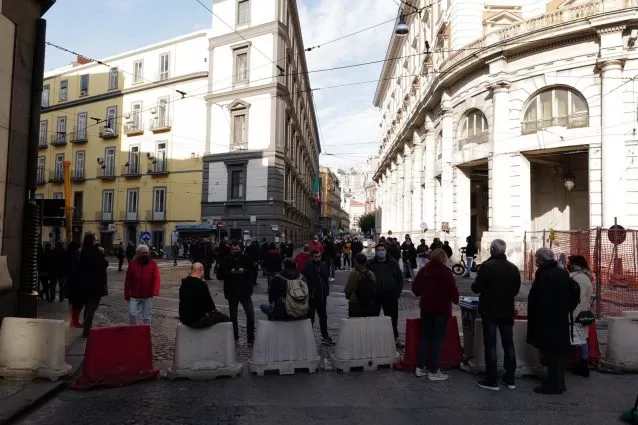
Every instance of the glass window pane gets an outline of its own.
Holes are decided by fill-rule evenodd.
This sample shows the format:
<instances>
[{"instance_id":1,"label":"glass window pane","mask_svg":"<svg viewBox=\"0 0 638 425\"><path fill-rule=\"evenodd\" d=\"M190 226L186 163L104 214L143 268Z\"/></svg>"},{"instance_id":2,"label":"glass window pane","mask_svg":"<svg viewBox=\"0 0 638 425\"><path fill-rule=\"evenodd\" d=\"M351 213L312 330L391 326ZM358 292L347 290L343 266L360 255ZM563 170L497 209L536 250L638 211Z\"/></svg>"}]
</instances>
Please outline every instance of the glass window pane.
<instances>
[{"instance_id":1,"label":"glass window pane","mask_svg":"<svg viewBox=\"0 0 638 425\"><path fill-rule=\"evenodd\" d=\"M476 133L476 113L472 112L474 113L469 114L468 119L468 137L473 137Z\"/></svg>"},{"instance_id":2,"label":"glass window pane","mask_svg":"<svg viewBox=\"0 0 638 425\"><path fill-rule=\"evenodd\" d=\"M558 117L563 117L568 115L568 96L569 92L566 90L559 89L555 90L555 94L556 104L557 110L555 116Z\"/></svg>"},{"instance_id":3,"label":"glass window pane","mask_svg":"<svg viewBox=\"0 0 638 425\"><path fill-rule=\"evenodd\" d=\"M571 96L571 114L587 112L587 106L585 102L581 97L574 93L572 93Z\"/></svg>"},{"instance_id":4,"label":"glass window pane","mask_svg":"<svg viewBox=\"0 0 638 425\"><path fill-rule=\"evenodd\" d=\"M539 96L541 111L541 117L544 119L551 119L553 115L552 106L552 91L548 89L548 91L541 93Z\"/></svg>"},{"instance_id":5,"label":"glass window pane","mask_svg":"<svg viewBox=\"0 0 638 425\"><path fill-rule=\"evenodd\" d=\"M524 122L529 122L538 120L537 115L537 103L535 98L530 104L529 104L524 116Z\"/></svg>"}]
</instances>

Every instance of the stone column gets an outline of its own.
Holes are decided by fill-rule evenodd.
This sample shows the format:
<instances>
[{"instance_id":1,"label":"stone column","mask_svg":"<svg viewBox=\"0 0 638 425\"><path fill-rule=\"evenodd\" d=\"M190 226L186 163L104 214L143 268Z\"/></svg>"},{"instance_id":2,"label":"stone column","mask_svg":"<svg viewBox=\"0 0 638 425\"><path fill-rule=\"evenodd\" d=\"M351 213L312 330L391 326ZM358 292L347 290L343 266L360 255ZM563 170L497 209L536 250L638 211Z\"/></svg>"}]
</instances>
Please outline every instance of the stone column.
<instances>
[{"instance_id":1,"label":"stone column","mask_svg":"<svg viewBox=\"0 0 638 425\"><path fill-rule=\"evenodd\" d=\"M490 87L493 95L493 115L492 132L493 154L489 161L489 198L491 215L489 225L490 231L506 231L510 229L510 208L511 204L510 195L510 155L506 153L509 149L502 145L508 142L507 138L509 110L509 92L510 82L500 81Z\"/></svg>"},{"instance_id":2,"label":"stone column","mask_svg":"<svg viewBox=\"0 0 638 425\"><path fill-rule=\"evenodd\" d=\"M414 148L412 147L406 146L405 150L404 165L404 176L403 199L403 203L402 207L403 213L403 217L402 228L404 233L410 233L412 229L411 227L412 219L412 199L414 184L414 174L412 165L414 157Z\"/></svg>"},{"instance_id":3,"label":"stone column","mask_svg":"<svg viewBox=\"0 0 638 425\"><path fill-rule=\"evenodd\" d=\"M395 171L395 184L393 190L393 208L394 212L393 233L401 232L403 227L402 223L403 219L402 209L402 204L403 198L402 193L404 180L402 179L404 170L404 157L400 153L397 157L397 167Z\"/></svg>"},{"instance_id":4,"label":"stone column","mask_svg":"<svg viewBox=\"0 0 638 425\"><path fill-rule=\"evenodd\" d=\"M424 172L424 186L422 204L423 202L423 221L427 224L429 235L435 230L435 180L434 176L436 156L436 133L431 118L426 115L425 124L425 136L423 146L425 150L424 161L422 168Z\"/></svg>"},{"instance_id":5,"label":"stone column","mask_svg":"<svg viewBox=\"0 0 638 425\"><path fill-rule=\"evenodd\" d=\"M465 246L465 239L471 232L471 180L469 174L460 168L455 167L455 183L454 187L455 205L455 220L454 224L455 232L455 253L461 246Z\"/></svg>"},{"instance_id":6,"label":"stone column","mask_svg":"<svg viewBox=\"0 0 638 425\"><path fill-rule=\"evenodd\" d=\"M454 196L453 175L452 158L454 146L452 106L450 98L448 94L444 93L442 97L441 108L441 112L442 116L441 121L442 138L441 153L441 205L439 206L441 223L446 222L451 226L453 225L453 212Z\"/></svg>"},{"instance_id":7,"label":"stone column","mask_svg":"<svg viewBox=\"0 0 638 425\"><path fill-rule=\"evenodd\" d=\"M623 91L620 87L624 82L622 78L622 72L624 61L619 59L602 60L598 65L601 71L602 83L601 92L602 104L601 119L602 149L601 153L602 185L602 226L608 227L614 224L614 218L618 218L618 223L622 225L626 220L625 185L624 177L625 171L623 164L625 157L625 137L622 131L628 126L622 121L626 120L623 113L619 113L619 108L623 103Z\"/></svg>"},{"instance_id":8,"label":"stone column","mask_svg":"<svg viewBox=\"0 0 638 425\"><path fill-rule=\"evenodd\" d=\"M414 146L412 154L413 161L412 164L412 191L411 196L411 231L414 232L420 229L421 222L423 221L422 214L422 201L423 190L421 186L421 182L423 178L423 149L424 147L422 134L418 129L414 131L413 140L413 144Z\"/></svg>"},{"instance_id":9,"label":"stone column","mask_svg":"<svg viewBox=\"0 0 638 425\"><path fill-rule=\"evenodd\" d=\"M398 171L397 164L393 163L390 170L391 174L391 183L389 188L388 193L389 200L388 205L390 213L390 223L387 229L393 232L396 232L397 204L397 199L396 199L398 184Z\"/></svg>"}]
</instances>

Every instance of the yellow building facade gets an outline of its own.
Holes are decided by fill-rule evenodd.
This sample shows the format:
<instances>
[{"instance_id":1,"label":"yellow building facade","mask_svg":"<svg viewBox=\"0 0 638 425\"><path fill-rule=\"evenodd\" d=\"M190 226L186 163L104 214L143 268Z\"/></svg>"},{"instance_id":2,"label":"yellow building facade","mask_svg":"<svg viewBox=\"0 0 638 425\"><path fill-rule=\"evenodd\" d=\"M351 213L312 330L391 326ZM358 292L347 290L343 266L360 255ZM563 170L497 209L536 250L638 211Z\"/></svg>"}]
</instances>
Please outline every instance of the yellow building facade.
<instances>
[{"instance_id":1,"label":"yellow building facade","mask_svg":"<svg viewBox=\"0 0 638 425\"><path fill-rule=\"evenodd\" d=\"M66 160L71 164L72 233L74 241L79 242L85 233L94 232L107 251L120 242L146 242L154 246L167 248L180 232L186 232L201 225L202 178L202 157L205 152L205 105L201 97L206 91L208 71L204 58L207 54L207 32L198 32L96 62L79 57L73 65L45 73L40 128L37 180L38 184L37 196L46 199L65 198L63 165ZM44 241L64 240L65 227L45 226L41 234Z\"/></svg>"}]
</instances>

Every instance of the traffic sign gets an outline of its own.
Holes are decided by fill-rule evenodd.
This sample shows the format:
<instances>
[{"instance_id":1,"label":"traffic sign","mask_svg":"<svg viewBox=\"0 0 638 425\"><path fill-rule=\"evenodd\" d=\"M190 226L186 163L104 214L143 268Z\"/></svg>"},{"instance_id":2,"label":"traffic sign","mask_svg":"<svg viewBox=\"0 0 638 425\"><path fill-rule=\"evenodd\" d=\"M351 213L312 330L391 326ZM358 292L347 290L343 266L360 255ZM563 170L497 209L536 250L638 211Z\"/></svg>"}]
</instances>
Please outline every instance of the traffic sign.
<instances>
[{"instance_id":1,"label":"traffic sign","mask_svg":"<svg viewBox=\"0 0 638 425\"><path fill-rule=\"evenodd\" d=\"M144 232L141 232L140 237L142 240L147 240L145 241L151 240L152 236L150 232L146 231L142 231Z\"/></svg>"},{"instance_id":2,"label":"traffic sign","mask_svg":"<svg viewBox=\"0 0 638 425\"><path fill-rule=\"evenodd\" d=\"M216 223L216 227L219 229L221 229L225 227L225 223L220 221Z\"/></svg>"}]
</instances>

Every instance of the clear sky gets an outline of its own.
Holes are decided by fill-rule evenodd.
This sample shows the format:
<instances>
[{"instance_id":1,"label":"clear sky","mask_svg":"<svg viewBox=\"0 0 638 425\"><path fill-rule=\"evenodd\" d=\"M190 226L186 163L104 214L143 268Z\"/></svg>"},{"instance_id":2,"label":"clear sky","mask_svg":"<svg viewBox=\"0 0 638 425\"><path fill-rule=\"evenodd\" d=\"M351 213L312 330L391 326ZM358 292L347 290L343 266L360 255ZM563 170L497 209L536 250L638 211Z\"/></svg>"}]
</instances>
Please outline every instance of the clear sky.
<instances>
[{"instance_id":1,"label":"clear sky","mask_svg":"<svg viewBox=\"0 0 638 425\"><path fill-rule=\"evenodd\" d=\"M212 21L212 14L194 0L58 0L45 16L47 20L47 40L92 58L102 58L201 29L209 28ZM367 156L378 151L380 117L372 102L377 82L361 84L346 87L329 87L333 86L379 79L381 63L333 71L310 73L314 94L324 153L320 159L322 164L337 167L350 167L364 164ZM393 0L298 0L304 44L308 48L395 18L398 7ZM366 32L326 45L307 53L308 66L310 70L336 67L384 59L393 25L389 23ZM48 47L45 68L49 70L71 63L75 58L70 54ZM202 1L211 8L212 1Z\"/></svg>"}]
</instances>

